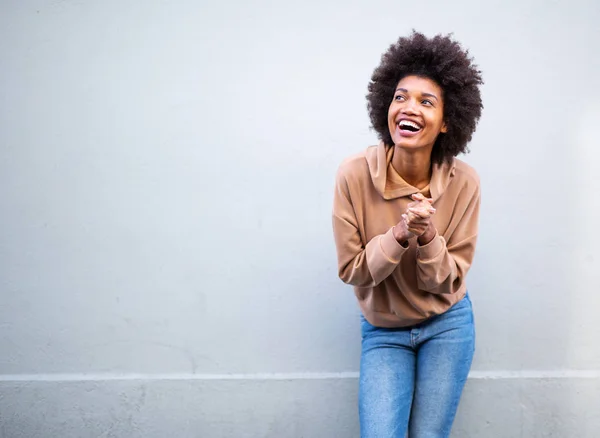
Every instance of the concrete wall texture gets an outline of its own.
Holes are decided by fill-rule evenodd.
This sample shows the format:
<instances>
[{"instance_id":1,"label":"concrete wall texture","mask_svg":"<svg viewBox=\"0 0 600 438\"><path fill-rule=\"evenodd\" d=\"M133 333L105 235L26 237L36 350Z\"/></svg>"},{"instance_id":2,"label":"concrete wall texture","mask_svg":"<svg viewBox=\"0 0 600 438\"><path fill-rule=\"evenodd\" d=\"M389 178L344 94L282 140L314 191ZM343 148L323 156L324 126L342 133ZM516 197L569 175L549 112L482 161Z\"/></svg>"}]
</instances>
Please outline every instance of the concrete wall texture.
<instances>
[{"instance_id":1,"label":"concrete wall texture","mask_svg":"<svg viewBox=\"0 0 600 438\"><path fill-rule=\"evenodd\" d=\"M599 221L600 3L596 1L329 1L116 1L2 0L0 7L0 430L1 438L92 437L358 437L357 376L360 348L358 311L351 288L338 280L330 217L334 173L343 158L377 142L369 126L364 97L369 77L388 45L414 28L429 35L452 32L469 49L483 71L485 112L466 160L478 169L484 190L478 255L468 278L478 329L476 357L456 422L453 437L600 437L600 292Z\"/></svg>"}]
</instances>

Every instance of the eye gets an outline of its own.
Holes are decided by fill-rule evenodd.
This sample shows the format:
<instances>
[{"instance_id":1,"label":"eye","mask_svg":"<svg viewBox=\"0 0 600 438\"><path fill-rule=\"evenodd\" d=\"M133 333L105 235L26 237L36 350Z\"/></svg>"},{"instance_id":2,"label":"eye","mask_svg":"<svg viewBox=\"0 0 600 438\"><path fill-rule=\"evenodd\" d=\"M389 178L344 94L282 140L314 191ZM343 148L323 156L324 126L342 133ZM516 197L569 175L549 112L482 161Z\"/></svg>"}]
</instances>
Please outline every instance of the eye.
<instances>
[{"instance_id":1,"label":"eye","mask_svg":"<svg viewBox=\"0 0 600 438\"><path fill-rule=\"evenodd\" d=\"M396 97L395 95L395 100L398 101L404 101L405 99L406 98L402 95L397 95Z\"/></svg>"},{"instance_id":2,"label":"eye","mask_svg":"<svg viewBox=\"0 0 600 438\"><path fill-rule=\"evenodd\" d=\"M422 104L429 106L433 106L433 105L432 101L431 101L427 99L425 100L424 101L423 99Z\"/></svg>"}]
</instances>

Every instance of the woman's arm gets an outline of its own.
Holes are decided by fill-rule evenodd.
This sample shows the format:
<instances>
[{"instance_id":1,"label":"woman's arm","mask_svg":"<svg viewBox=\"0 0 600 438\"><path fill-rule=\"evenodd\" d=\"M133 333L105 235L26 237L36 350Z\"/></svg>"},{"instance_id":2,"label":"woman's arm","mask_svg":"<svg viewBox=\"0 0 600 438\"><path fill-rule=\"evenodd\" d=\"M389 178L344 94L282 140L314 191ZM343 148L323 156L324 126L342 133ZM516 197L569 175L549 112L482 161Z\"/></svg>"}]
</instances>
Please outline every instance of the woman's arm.
<instances>
[{"instance_id":1,"label":"woman's arm","mask_svg":"<svg viewBox=\"0 0 600 438\"><path fill-rule=\"evenodd\" d=\"M408 246L401 245L398 241L407 241L410 235L403 222L389 229L386 233L373 237L367 244L363 245L346 178L342 173L338 172L334 194L333 217L333 228L338 260L338 269L339 277L346 283L361 287L372 287L377 285L390 275L398 265Z\"/></svg>"},{"instance_id":2,"label":"woman's arm","mask_svg":"<svg viewBox=\"0 0 600 438\"><path fill-rule=\"evenodd\" d=\"M434 237L427 243L421 246L423 240L419 237L420 243L417 249L417 277L419 289L438 294L451 294L460 290L473 260L478 232L478 226L480 202L480 190L478 186L456 221L458 222L453 232L448 238L448 243L434 228L433 233ZM429 239L425 236L425 242Z\"/></svg>"}]
</instances>

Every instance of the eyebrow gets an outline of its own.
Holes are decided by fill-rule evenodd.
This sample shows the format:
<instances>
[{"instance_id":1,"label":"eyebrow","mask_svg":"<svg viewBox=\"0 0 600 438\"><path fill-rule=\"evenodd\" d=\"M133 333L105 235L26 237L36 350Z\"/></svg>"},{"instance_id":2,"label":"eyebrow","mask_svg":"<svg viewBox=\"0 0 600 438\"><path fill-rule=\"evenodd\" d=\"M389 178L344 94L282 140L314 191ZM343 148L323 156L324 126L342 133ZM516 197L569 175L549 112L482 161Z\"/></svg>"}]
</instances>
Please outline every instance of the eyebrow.
<instances>
[{"instance_id":1,"label":"eyebrow","mask_svg":"<svg viewBox=\"0 0 600 438\"><path fill-rule=\"evenodd\" d=\"M422 95L423 96L431 97L437 100L439 100L437 96L433 94L424 92ZM396 91L401 91L407 93L408 93L408 90L404 88L397 88Z\"/></svg>"}]
</instances>

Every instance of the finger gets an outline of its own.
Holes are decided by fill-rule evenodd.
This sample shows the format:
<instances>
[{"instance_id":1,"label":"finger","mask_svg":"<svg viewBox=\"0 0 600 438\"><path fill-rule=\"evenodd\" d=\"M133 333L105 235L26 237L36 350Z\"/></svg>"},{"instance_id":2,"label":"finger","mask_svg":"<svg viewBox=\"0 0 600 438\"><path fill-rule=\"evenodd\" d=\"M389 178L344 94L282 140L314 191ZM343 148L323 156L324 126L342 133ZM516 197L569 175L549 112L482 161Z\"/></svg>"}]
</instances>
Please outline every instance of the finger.
<instances>
[{"instance_id":1,"label":"finger","mask_svg":"<svg viewBox=\"0 0 600 438\"><path fill-rule=\"evenodd\" d=\"M407 227L418 228L427 228L429 225L429 223L425 222L419 222L413 221L407 223Z\"/></svg>"},{"instance_id":2,"label":"finger","mask_svg":"<svg viewBox=\"0 0 600 438\"><path fill-rule=\"evenodd\" d=\"M422 203L416 207L410 207L417 210L420 210L426 212L431 215L432 213L433 215L436 211L436 209L434 207L427 203L424 202Z\"/></svg>"},{"instance_id":3,"label":"finger","mask_svg":"<svg viewBox=\"0 0 600 438\"><path fill-rule=\"evenodd\" d=\"M410 210L407 210L406 214L409 220L419 220L417 221L425 220L429 220L431 215L427 212L420 210L408 209Z\"/></svg>"},{"instance_id":4,"label":"finger","mask_svg":"<svg viewBox=\"0 0 600 438\"><path fill-rule=\"evenodd\" d=\"M408 213L425 219L430 217L431 213L429 210L427 210L420 208L410 208L409 210L408 208Z\"/></svg>"},{"instance_id":5,"label":"finger","mask_svg":"<svg viewBox=\"0 0 600 438\"><path fill-rule=\"evenodd\" d=\"M423 199L418 201L419 204L423 206L428 206L426 207L432 206L433 200L432 198L423 198Z\"/></svg>"},{"instance_id":6,"label":"finger","mask_svg":"<svg viewBox=\"0 0 600 438\"><path fill-rule=\"evenodd\" d=\"M430 210L434 213L435 209L431 204L431 203L426 200L422 201L418 201L412 202L407 205L407 208L421 208Z\"/></svg>"},{"instance_id":7,"label":"finger","mask_svg":"<svg viewBox=\"0 0 600 438\"><path fill-rule=\"evenodd\" d=\"M429 219L417 218L419 217L415 218L414 217L411 221L410 219L406 222L407 226L411 226L412 227L417 226L422 226L426 227L429 226L430 221Z\"/></svg>"},{"instance_id":8,"label":"finger","mask_svg":"<svg viewBox=\"0 0 600 438\"><path fill-rule=\"evenodd\" d=\"M433 202L433 198L426 198L423 194L419 193L418 193L411 195L411 199L416 202L425 204L429 204L431 206Z\"/></svg>"},{"instance_id":9,"label":"finger","mask_svg":"<svg viewBox=\"0 0 600 438\"><path fill-rule=\"evenodd\" d=\"M427 226L419 225L412 225L412 224L408 226L407 227L408 230L414 230L410 232L412 232L415 230L416 230L420 233L424 233L427 229L428 228Z\"/></svg>"},{"instance_id":10,"label":"finger","mask_svg":"<svg viewBox=\"0 0 600 438\"><path fill-rule=\"evenodd\" d=\"M408 228L408 231L416 236L419 236L425 233L425 229L421 228Z\"/></svg>"},{"instance_id":11,"label":"finger","mask_svg":"<svg viewBox=\"0 0 600 438\"><path fill-rule=\"evenodd\" d=\"M418 216L413 215L410 213L409 212L407 219L407 224L409 225L422 223L427 220L426 218L422 218Z\"/></svg>"},{"instance_id":12,"label":"finger","mask_svg":"<svg viewBox=\"0 0 600 438\"><path fill-rule=\"evenodd\" d=\"M422 218L422 217L416 214L411 211L408 211L406 215L407 215L407 219L408 223L414 222L416 221L420 221L427 218Z\"/></svg>"}]
</instances>

